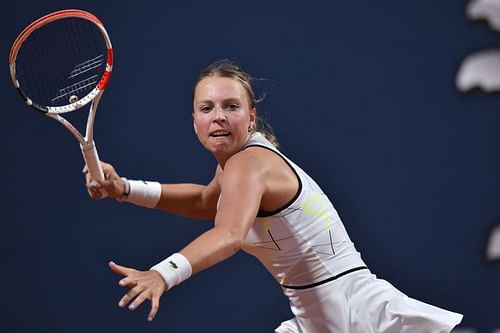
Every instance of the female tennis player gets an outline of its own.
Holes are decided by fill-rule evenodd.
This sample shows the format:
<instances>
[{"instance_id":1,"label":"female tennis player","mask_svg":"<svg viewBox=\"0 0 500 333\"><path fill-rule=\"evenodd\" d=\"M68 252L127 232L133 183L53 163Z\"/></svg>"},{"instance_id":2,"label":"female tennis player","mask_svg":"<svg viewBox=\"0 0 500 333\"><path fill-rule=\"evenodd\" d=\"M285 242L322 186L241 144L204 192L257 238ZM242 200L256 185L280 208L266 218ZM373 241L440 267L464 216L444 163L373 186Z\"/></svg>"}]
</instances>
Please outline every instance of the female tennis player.
<instances>
[{"instance_id":1,"label":"female tennis player","mask_svg":"<svg viewBox=\"0 0 500 333\"><path fill-rule=\"evenodd\" d=\"M111 164L103 163L105 181L96 181L86 175L87 188L92 197L98 199L103 190L113 199L194 218L211 218L215 225L178 252L173 254L147 271L141 271L111 263L110 268L123 276L119 284L130 289L119 302L119 306L135 309L148 298L152 305L147 319L152 321L159 308L159 300L163 293L191 276L230 257L241 249L255 256L270 271L289 299L294 318L282 323L274 332L280 333L373 332L433 333L450 332L462 319L462 315L421 302L407 296L386 281L379 279L369 270L351 241L337 212L328 198L312 178L279 151L274 137L259 127L255 96L251 86L251 77L231 61L222 60L211 65L202 72L194 87L193 104L193 120L194 130L201 144L214 156L218 163L214 176L208 185L184 184L162 184L152 181L129 180L120 177Z\"/></svg>"}]
</instances>

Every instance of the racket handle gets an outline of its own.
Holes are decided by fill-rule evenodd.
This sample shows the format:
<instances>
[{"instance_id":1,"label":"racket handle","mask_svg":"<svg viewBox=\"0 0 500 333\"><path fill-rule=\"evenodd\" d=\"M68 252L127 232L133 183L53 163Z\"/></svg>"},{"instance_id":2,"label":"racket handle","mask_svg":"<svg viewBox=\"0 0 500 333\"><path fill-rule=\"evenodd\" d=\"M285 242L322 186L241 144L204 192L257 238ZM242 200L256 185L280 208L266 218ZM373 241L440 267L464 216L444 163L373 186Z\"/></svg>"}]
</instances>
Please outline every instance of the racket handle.
<instances>
[{"instance_id":1,"label":"racket handle","mask_svg":"<svg viewBox=\"0 0 500 333\"><path fill-rule=\"evenodd\" d=\"M81 145L82 154L92 179L99 180L101 181L105 179L103 171L100 162L94 142L92 142L85 145Z\"/></svg>"}]
</instances>

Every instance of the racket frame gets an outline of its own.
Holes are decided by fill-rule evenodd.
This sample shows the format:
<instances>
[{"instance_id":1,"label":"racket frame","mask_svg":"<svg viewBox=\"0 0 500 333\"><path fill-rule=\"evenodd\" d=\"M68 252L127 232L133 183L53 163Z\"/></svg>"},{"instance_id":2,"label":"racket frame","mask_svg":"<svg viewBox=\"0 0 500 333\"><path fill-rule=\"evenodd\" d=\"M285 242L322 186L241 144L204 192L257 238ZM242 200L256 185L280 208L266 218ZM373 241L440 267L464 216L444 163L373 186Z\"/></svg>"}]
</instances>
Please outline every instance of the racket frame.
<instances>
[{"instance_id":1,"label":"racket frame","mask_svg":"<svg viewBox=\"0 0 500 333\"><path fill-rule=\"evenodd\" d=\"M97 17L90 13L82 10L74 9L67 9L54 12L46 15L36 20L26 27L19 35L14 42L9 55L9 67L12 81L16 89L27 105L55 120L62 124L65 128L69 130L78 141L87 167L92 178L98 180L104 180L104 176L94 141L93 132L96 111L101 97L109 81L113 67L113 51L111 41L107 32L102 23ZM40 105L32 101L24 92L16 76L16 61L17 55L23 44L33 32L50 23L64 18L77 18L84 19L93 23L98 27L106 44L107 52L106 67L104 72L96 87L85 96L74 102L66 105L53 107ZM85 106L91 103L86 125L85 136L79 131L66 119L61 114L77 110Z\"/></svg>"}]
</instances>

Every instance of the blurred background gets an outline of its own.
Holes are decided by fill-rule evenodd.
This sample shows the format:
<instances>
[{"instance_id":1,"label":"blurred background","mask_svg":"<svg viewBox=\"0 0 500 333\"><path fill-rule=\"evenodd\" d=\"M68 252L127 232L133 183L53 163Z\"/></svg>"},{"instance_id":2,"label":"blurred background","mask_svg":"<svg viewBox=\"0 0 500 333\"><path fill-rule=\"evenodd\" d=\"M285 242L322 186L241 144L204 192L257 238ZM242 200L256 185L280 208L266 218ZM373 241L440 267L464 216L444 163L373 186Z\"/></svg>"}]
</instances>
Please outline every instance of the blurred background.
<instances>
[{"instance_id":1,"label":"blurred background","mask_svg":"<svg viewBox=\"0 0 500 333\"><path fill-rule=\"evenodd\" d=\"M373 272L414 298L464 314L461 332L489 333L500 327L500 263L496 255L485 256L491 231L500 223L500 94L471 87L459 91L455 80L464 60L471 54L500 47L500 34L485 20L470 19L467 14L468 1L290 1L278 0L230 1L224 0L116 1L22 0L3 4L1 24L0 49L5 64L0 83L4 105L0 133L3 142L1 172L4 176L0 238L1 332L237 332L241 333L270 332L292 314L279 286L255 259L241 252L225 262L195 276L162 297L159 315L152 323L146 322L149 304L131 312L116 306L125 290L118 286L119 277L108 269L108 261L146 270L212 226L210 221L196 221L109 200L95 202L88 197L81 172L84 163L77 141L58 123L25 106L11 85L7 55L17 34L32 21L52 11L75 7L92 12L103 21L112 39L115 56L113 75L96 114L95 139L101 159L112 163L123 177L168 182L209 182L217 163L196 140L191 123L191 89L201 69L219 58L232 58L257 79L255 88L259 96L266 96L257 109L273 124L283 152L315 178L334 203L354 243ZM79 114L67 116L77 121Z\"/></svg>"}]
</instances>

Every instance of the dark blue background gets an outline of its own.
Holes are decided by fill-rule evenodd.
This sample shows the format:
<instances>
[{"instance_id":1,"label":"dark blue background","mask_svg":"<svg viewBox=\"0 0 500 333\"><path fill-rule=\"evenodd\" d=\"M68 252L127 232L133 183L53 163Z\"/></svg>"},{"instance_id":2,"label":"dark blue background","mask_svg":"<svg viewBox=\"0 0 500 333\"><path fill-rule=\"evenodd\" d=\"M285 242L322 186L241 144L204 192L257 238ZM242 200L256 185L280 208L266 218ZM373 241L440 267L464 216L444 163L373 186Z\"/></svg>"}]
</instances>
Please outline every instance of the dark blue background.
<instances>
[{"instance_id":1,"label":"dark blue background","mask_svg":"<svg viewBox=\"0 0 500 333\"><path fill-rule=\"evenodd\" d=\"M16 1L3 4L0 36L5 68L0 78L3 101L1 127L3 187L0 192L2 205L0 241L0 332L272 332L279 322L292 317L286 300L270 275L251 257L241 254L188 280L163 296L159 314L153 323L145 322L149 304L132 313L116 306L124 290L117 285L119 277L107 269L108 260L146 270L211 226L209 222L195 221L111 201L94 202L87 195L81 170L84 163L77 143L62 126L23 105L11 84L8 69L8 51L17 34L31 21L56 9L79 8L93 12L103 21L111 37L115 53L114 75L97 111L95 138L101 159L113 163L121 175L131 178L175 182L208 182L213 174L216 162L198 143L191 126L191 88L200 70L218 58L233 58L258 79L257 92L268 94L258 110L266 114L274 126L284 152L315 177L334 202L352 238L373 272L388 280L412 297L465 314L463 325L487 333L500 326L500 266L483 260L487 230L500 220L500 95L477 92L461 95L454 86L455 75L462 59L473 51L500 46L500 35L481 22L470 22L465 15L466 1L271 1L267 0L235 1L172 0L168 1Z\"/></svg>"}]
</instances>

